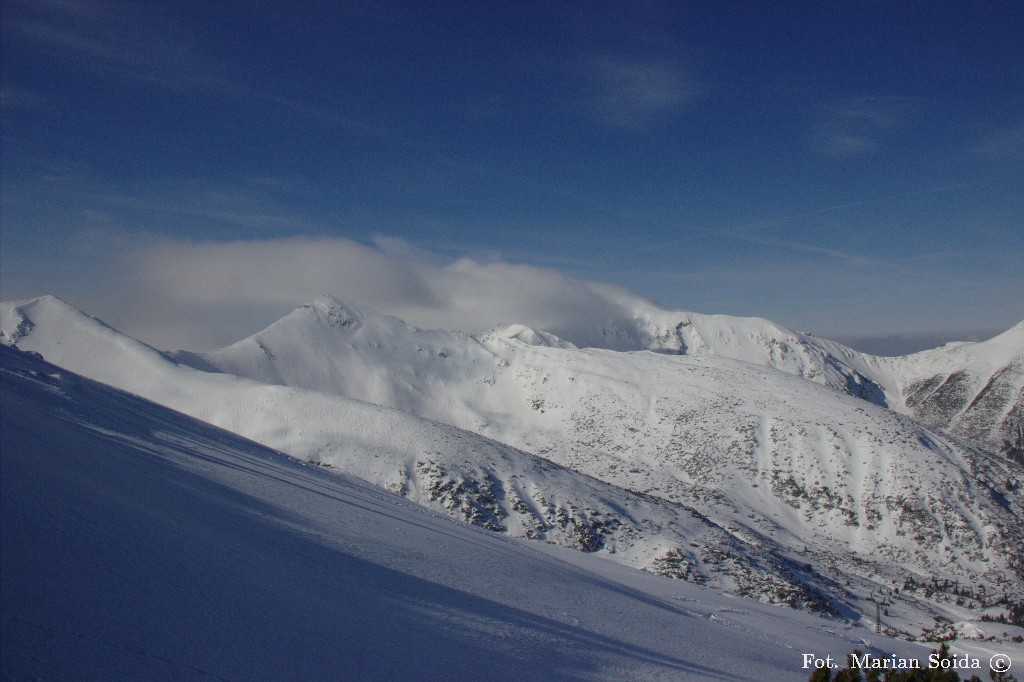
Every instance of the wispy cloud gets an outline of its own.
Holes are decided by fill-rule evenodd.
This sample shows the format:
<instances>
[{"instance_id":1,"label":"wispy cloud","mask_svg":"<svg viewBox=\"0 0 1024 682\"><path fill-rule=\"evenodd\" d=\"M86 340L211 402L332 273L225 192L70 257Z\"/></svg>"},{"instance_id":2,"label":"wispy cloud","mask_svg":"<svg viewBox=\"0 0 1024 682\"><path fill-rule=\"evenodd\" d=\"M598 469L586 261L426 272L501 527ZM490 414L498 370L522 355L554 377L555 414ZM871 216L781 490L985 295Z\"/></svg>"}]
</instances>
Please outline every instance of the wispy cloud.
<instances>
[{"instance_id":1,"label":"wispy cloud","mask_svg":"<svg viewBox=\"0 0 1024 682\"><path fill-rule=\"evenodd\" d=\"M128 183L109 183L79 168L57 166L23 179L4 180L4 207L13 212L6 227L9 233L27 235L44 224L48 230L70 231L78 227L103 223L112 229L177 235L202 234L214 239L247 238L323 233L323 227L314 217L315 212L294 210L296 197L307 205L318 200L320 195L300 178L279 178L222 182L174 179Z\"/></svg>"},{"instance_id":2,"label":"wispy cloud","mask_svg":"<svg viewBox=\"0 0 1024 682\"><path fill-rule=\"evenodd\" d=\"M275 107L335 125L355 134L376 136L388 133L381 126L365 122L335 110L283 95L232 78L226 68L200 49L191 35L176 24L172 15L149 3L80 2L76 0L11 0L5 8L5 39L35 42L63 54L73 56L78 65L104 75L143 83L166 90L214 92L224 96Z\"/></svg>"},{"instance_id":3,"label":"wispy cloud","mask_svg":"<svg viewBox=\"0 0 1024 682\"><path fill-rule=\"evenodd\" d=\"M733 236L753 244L775 247L824 257L844 262L845 264L856 267L890 267L891 265L883 260L847 252L831 247L785 239L758 237L747 235L739 237L734 232Z\"/></svg>"},{"instance_id":4,"label":"wispy cloud","mask_svg":"<svg viewBox=\"0 0 1024 682\"><path fill-rule=\"evenodd\" d=\"M198 186L172 186L160 185L149 189L130 193L110 191L86 192L81 198L97 209L119 216L122 224L131 224L136 215L146 216L146 223L163 222L172 226L186 222L202 225L207 233L223 228L241 228L252 233L275 234L316 233L319 226L299 214L282 209L265 196L258 193Z\"/></svg>"},{"instance_id":5,"label":"wispy cloud","mask_svg":"<svg viewBox=\"0 0 1024 682\"><path fill-rule=\"evenodd\" d=\"M102 2L80 2L73 0L41 0L30 2L13 0L7 9L8 38L39 42L60 53L73 55L81 66L120 76L159 84L165 87L185 87L214 78L214 70L208 62L197 54L190 41L173 32L174 22L155 6L133 3L116 5Z\"/></svg>"},{"instance_id":6,"label":"wispy cloud","mask_svg":"<svg viewBox=\"0 0 1024 682\"><path fill-rule=\"evenodd\" d=\"M679 111L697 95L698 88L679 65L668 62L635 60L604 56L585 59L577 63L575 71L581 81L581 103L585 110L600 123L610 127L631 129L644 127Z\"/></svg>"},{"instance_id":7,"label":"wispy cloud","mask_svg":"<svg viewBox=\"0 0 1024 682\"><path fill-rule=\"evenodd\" d=\"M229 242L188 241L130 237L110 263L109 287L79 304L108 322L161 348L209 349L235 342L322 293L341 295L421 327L458 329L477 334L499 325L517 322L552 332L581 346L606 344L602 331L609 324L625 324L650 301L621 287L573 278L553 269L498 260L483 262L468 258L445 260L394 237L378 237L374 245L337 237L240 240ZM831 319L832 330L869 329L906 330L922 324L915 316L923 306L934 319L948 319L944 305L984 299L997 308L1007 306L1008 293L994 298L987 282L955 281L950 300L934 308L934 288L956 277L941 262L950 255L883 263L831 250L814 259L799 255L805 245L789 244L793 255L741 264L702 263L700 269L644 272L645 280L685 281L692 295L701 292L694 306L705 311L775 317L780 300L788 306L784 324L822 331L822 319ZM878 304L898 288L901 300L884 305L885 326L864 327L851 320L879 314ZM966 328L978 321L963 317L958 320Z\"/></svg>"},{"instance_id":8,"label":"wispy cloud","mask_svg":"<svg viewBox=\"0 0 1024 682\"><path fill-rule=\"evenodd\" d=\"M1024 120L1016 124L996 130L985 136L973 149L976 153L991 157L1019 160L1024 159Z\"/></svg>"},{"instance_id":9,"label":"wispy cloud","mask_svg":"<svg viewBox=\"0 0 1024 682\"><path fill-rule=\"evenodd\" d=\"M724 239L782 247L796 251L815 252L851 262L866 262L862 257L836 250L832 247L782 239L772 239L768 234L785 230L789 226L814 218L879 204L888 204L924 195L949 193L958 190L999 182L1003 179L997 176L900 192L888 193L847 202L826 205L803 211L725 227L688 228L688 235L674 239L641 244L624 251L609 252L608 257L617 257L625 253L635 254L654 253L685 244L691 240L693 235L699 235L703 238ZM935 254L929 254L925 257L931 258Z\"/></svg>"},{"instance_id":10,"label":"wispy cloud","mask_svg":"<svg viewBox=\"0 0 1024 682\"><path fill-rule=\"evenodd\" d=\"M600 342L595 324L624 317L629 306L643 299L618 287L577 280L551 269L500 261L480 262L466 258L442 262L397 239L377 237L381 246L339 238L300 238L222 242L193 242L149 239L124 257L118 271L123 281L119 301L96 301L92 313L161 347L211 348L233 342L322 293L341 295L422 326L480 332L502 324L517 322L535 326L584 344Z\"/></svg>"},{"instance_id":11,"label":"wispy cloud","mask_svg":"<svg viewBox=\"0 0 1024 682\"><path fill-rule=\"evenodd\" d=\"M46 104L46 98L29 90L18 87L6 86L0 88L0 104L3 108L18 109L36 109L40 108Z\"/></svg>"},{"instance_id":12,"label":"wispy cloud","mask_svg":"<svg viewBox=\"0 0 1024 682\"><path fill-rule=\"evenodd\" d=\"M900 97L869 96L863 97L844 98L823 108L810 134L810 142L813 149L819 153L835 157L850 157L868 154L880 149L885 141L903 125L906 111L911 100Z\"/></svg>"},{"instance_id":13,"label":"wispy cloud","mask_svg":"<svg viewBox=\"0 0 1024 682\"><path fill-rule=\"evenodd\" d=\"M460 329L474 334L513 321L550 331L581 346L604 346L606 325L625 324L650 301L619 286L577 279L551 268L494 259L445 258L398 238L379 235L370 244L339 237L246 238L233 241L190 241L110 228L104 215L94 215L95 228L64 236L62 244L49 246L38 260L5 260L4 296L9 298L53 292L128 333L161 348L211 349L235 342L322 293L341 295L424 328ZM925 331L954 312L963 328L989 326L1020 307L1013 294L1020 278L1002 278L1000 288L949 265L959 255L939 252L888 260L865 258L827 246L767 239L782 251L762 248L760 257L701 258L681 267L644 268L635 278L654 290L665 288L677 299L681 285L693 308L707 312L765 316L792 327L863 337L875 331ZM9 288L21 281L45 281L46 289ZM946 292L937 301L935 290Z\"/></svg>"}]
</instances>

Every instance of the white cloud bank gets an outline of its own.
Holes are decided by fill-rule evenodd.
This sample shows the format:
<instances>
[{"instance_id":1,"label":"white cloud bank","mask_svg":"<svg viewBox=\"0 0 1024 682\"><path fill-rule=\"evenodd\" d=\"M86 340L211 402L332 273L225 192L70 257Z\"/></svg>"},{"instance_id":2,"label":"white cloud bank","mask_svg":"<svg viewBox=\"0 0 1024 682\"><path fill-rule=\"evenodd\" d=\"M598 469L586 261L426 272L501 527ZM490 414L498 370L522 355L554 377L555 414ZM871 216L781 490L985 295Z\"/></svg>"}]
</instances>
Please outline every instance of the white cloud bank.
<instances>
[{"instance_id":1,"label":"white cloud bank","mask_svg":"<svg viewBox=\"0 0 1024 682\"><path fill-rule=\"evenodd\" d=\"M619 286L575 279L553 269L492 259L448 259L398 238L379 236L370 244L337 237L264 239L203 242L161 239L150 235L93 229L75 239L53 242L43 256L7 260L0 297L6 300L53 293L126 333L161 349L211 350L243 339L322 294L338 295L423 328L444 328L480 333L501 325L520 323L555 334L580 346L608 346L602 330L611 326L628 327L637 314L660 306ZM892 293L892 282L907 281L907 276L893 273L872 285L878 270L841 277L829 261L827 277L817 269L797 269L780 281L778 262L767 268L747 267L709 274L713 282L744 280L747 291L752 283L762 292L763 309L752 312L772 318L780 303L795 308L809 303L798 299L808 288L791 286L787 282L830 282L831 290L857 291L857 297L833 300L826 310L811 301L819 313L857 320L859 316L886 314L893 320L888 326L856 327L843 333L811 327L817 334L851 342L856 349L891 354L910 352L945 341L967 339L982 327L944 314L949 330L901 328L900 312L911 304L926 309L927 303L904 285L899 290L907 304L879 309L879 287ZM991 308L992 317L1005 313L1006 303L981 284L982 292L957 288L961 301L943 300L954 307ZM701 273L673 273L679 282L702 277ZM870 333L876 328L893 330L880 340ZM921 340L905 335L928 332Z\"/></svg>"},{"instance_id":2,"label":"white cloud bank","mask_svg":"<svg viewBox=\"0 0 1024 682\"><path fill-rule=\"evenodd\" d=\"M341 238L293 238L219 243L166 241L146 244L128 255L119 275L123 280L118 297L84 303L86 310L117 327L162 349L206 350L232 343L258 330L302 304L324 293L345 297L421 327L459 329L473 334L516 321L589 345L600 341L592 337L597 321L619 320L640 306L654 305L621 287L577 280L551 269L500 262L479 262L465 258L445 263L393 238L381 238L373 246Z\"/></svg>"}]
</instances>

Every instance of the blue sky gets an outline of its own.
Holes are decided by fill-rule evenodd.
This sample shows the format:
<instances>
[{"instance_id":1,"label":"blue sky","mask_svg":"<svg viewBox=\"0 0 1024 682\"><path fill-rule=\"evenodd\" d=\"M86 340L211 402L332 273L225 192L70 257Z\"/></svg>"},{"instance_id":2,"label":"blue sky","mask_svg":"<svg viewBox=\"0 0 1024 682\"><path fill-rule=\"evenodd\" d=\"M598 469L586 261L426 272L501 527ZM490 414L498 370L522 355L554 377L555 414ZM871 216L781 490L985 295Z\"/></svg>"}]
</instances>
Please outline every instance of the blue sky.
<instances>
[{"instance_id":1,"label":"blue sky","mask_svg":"<svg viewBox=\"0 0 1024 682\"><path fill-rule=\"evenodd\" d=\"M992 334L1024 318L1024 146L1024 5L1016 2L427 3L105 2L5 0L1 13L0 286L5 300L51 292L158 345L210 346L253 331L329 285L424 326L450 301L417 293L415 281L384 296L346 276L353 262L385 262L430 278L458 267L506 273L511 290L541 271L553 282L581 280L617 284L666 306L704 312L768 317L784 325L843 340L898 336L907 348L924 340ZM337 265L296 255L295 243L338 256ZM229 283L218 275L239 261L250 267ZM187 258L176 281L172 258ZM467 329L493 321L466 317Z\"/></svg>"}]
</instances>

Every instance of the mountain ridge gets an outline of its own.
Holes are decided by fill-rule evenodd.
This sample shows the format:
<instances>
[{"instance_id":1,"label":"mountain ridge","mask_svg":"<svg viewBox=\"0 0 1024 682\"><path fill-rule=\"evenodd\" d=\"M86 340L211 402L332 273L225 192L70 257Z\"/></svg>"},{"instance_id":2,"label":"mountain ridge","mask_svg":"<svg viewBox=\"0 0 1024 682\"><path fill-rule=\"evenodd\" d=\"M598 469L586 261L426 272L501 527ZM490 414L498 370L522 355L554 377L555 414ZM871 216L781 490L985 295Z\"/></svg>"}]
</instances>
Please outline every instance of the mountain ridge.
<instances>
[{"instance_id":1,"label":"mountain ridge","mask_svg":"<svg viewBox=\"0 0 1024 682\"><path fill-rule=\"evenodd\" d=\"M920 628L934 615L970 617L929 586L906 589L925 574L949 582L988 584L989 595L1020 586L1022 569L1013 547L1021 538L1019 470L889 411L770 367L704 354L631 353L528 344L514 334L472 337L459 333L419 329L330 297L299 308L261 332L211 355L161 353L146 346L141 365L128 369L123 352L132 342L107 339L70 352L63 333L96 324L58 319L73 309L41 301L4 304L2 325L8 340L28 321L34 324L17 342L58 360L107 373L97 378L132 389L141 376L160 401L183 405L195 400L196 385L242 381L218 372L242 375L282 392L272 411L259 413L267 432L298 428L281 423L339 409L331 394L420 416L493 438L647 499L661 500L644 513L672 525L663 503L697 511L716 530L692 549L684 535L673 538L631 522L609 529L579 503L548 520L539 501L517 491L513 471L464 466L480 452L448 463L415 460L412 484L403 493L465 519L476 512L486 528L488 500L496 490L515 491L523 505L504 497L505 519L518 518L517 506L531 508L532 517L565 530L561 544L598 546L603 532L622 557L685 579L716 581L735 592L833 607L852 616L869 611L868 593L901 587L900 607L893 606L892 622L907 632ZM307 433L296 456L337 466L373 481L374 472L356 472L368 442L352 438L383 413L361 423L359 427L318 441ZM252 416L225 416L223 404L209 408L221 425L259 440L269 434L254 431ZM286 408L310 391L334 406L330 410ZM617 538L636 527L642 539L631 550ZM193 368L151 367L158 356L161 363L184 362ZM401 475L381 483L402 493ZM738 540L743 551L713 552ZM526 526L503 530L528 537ZM758 575L780 580L774 589ZM47 321L46 307L61 313ZM800 597L801 584L813 590Z\"/></svg>"},{"instance_id":2,"label":"mountain ridge","mask_svg":"<svg viewBox=\"0 0 1024 682\"><path fill-rule=\"evenodd\" d=\"M913 417L931 427L965 439L982 448L1024 462L1024 322L985 342L966 342L894 358L867 355L835 342L788 330L764 319L699 314L650 308L654 313L637 314L630 332L604 328L605 337L614 340L602 347L612 350L641 350L693 356L712 355L769 367L797 376ZM455 334L458 340L473 339L515 338L529 345L578 348L572 341L519 324L471 337L459 332L421 329L404 324L401 320L366 309L372 319L389 319L393 331L405 327L425 335ZM324 295L314 303L337 314L365 316L364 308L346 299ZM225 354L221 351L193 355L177 351L177 356L201 364L202 358ZM292 317L293 313L239 343L254 339Z\"/></svg>"},{"instance_id":3,"label":"mountain ridge","mask_svg":"<svg viewBox=\"0 0 1024 682\"><path fill-rule=\"evenodd\" d=\"M790 564L737 539L692 508L625 490L510 447L440 423L366 402L292 387L260 384L234 376L214 374L175 364L171 358L112 329L57 299L37 299L2 311L6 330L16 310L32 323L15 328L77 330L75 336L39 339L33 348L86 376L121 388L302 459L349 473L428 507L489 530L615 556L620 562L649 569L657 556L695 544L717 547L719 556L731 556L741 569L722 568L686 550L689 567L674 567L695 581L742 593L767 595L769 601L783 601L829 613L836 610L828 596L801 582ZM298 313L333 326L337 309L302 308Z\"/></svg>"}]
</instances>

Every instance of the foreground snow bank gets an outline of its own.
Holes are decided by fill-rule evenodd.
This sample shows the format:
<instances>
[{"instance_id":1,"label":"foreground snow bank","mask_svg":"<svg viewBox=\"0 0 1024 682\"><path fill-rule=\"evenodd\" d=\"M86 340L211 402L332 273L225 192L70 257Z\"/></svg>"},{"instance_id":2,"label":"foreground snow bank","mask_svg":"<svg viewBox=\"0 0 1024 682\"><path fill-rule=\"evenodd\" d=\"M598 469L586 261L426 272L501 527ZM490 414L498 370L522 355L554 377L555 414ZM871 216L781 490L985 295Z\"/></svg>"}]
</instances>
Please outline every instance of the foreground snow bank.
<instances>
[{"instance_id":1,"label":"foreground snow bank","mask_svg":"<svg viewBox=\"0 0 1024 682\"><path fill-rule=\"evenodd\" d=\"M378 488L295 460L170 410L66 372L13 349L0 347L2 359L2 522L0 678L6 679L439 679L450 676L507 679L806 679L802 653L840 657L854 648L924 656L927 650L798 613L738 600L555 547L536 548L433 514Z\"/></svg>"}]
</instances>

